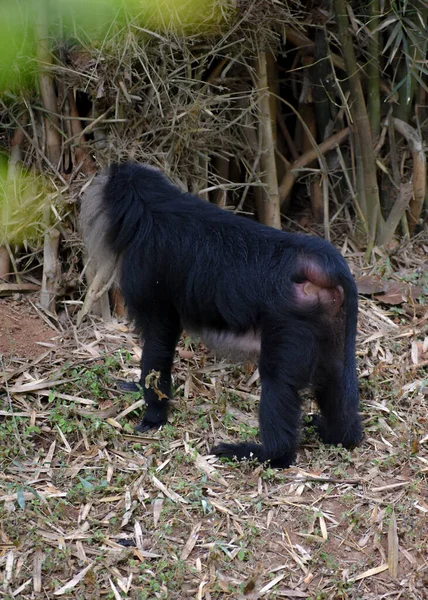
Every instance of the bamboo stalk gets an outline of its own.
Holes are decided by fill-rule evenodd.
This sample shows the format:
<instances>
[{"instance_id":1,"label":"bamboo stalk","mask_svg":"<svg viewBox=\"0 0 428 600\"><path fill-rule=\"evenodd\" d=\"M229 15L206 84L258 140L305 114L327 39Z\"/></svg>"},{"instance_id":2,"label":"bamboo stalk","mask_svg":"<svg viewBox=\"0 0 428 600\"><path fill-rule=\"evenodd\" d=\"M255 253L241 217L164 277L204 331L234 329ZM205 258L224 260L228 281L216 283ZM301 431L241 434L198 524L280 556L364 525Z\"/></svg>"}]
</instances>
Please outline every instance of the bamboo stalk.
<instances>
[{"instance_id":1,"label":"bamboo stalk","mask_svg":"<svg viewBox=\"0 0 428 600\"><path fill-rule=\"evenodd\" d=\"M398 68L398 80L410 77L408 86L407 80L398 90L398 102L394 108L394 116L406 122L408 122L410 118L416 84L416 80L409 72L409 66L405 57L406 56L402 56Z\"/></svg>"},{"instance_id":2,"label":"bamboo stalk","mask_svg":"<svg viewBox=\"0 0 428 600\"><path fill-rule=\"evenodd\" d=\"M345 181L347 185L350 196L351 195L355 209L356 215L356 226L355 230L358 236L358 228L363 230L367 236L367 224L365 223L364 216L359 205L357 192L355 192L354 185L357 187L357 182L353 185L350 178L346 164L341 151L340 146L336 146L336 150ZM354 174L355 169L351 166L353 174ZM354 176L354 180L356 179ZM352 143L351 148L352 150Z\"/></svg>"},{"instance_id":3,"label":"bamboo stalk","mask_svg":"<svg viewBox=\"0 0 428 600\"><path fill-rule=\"evenodd\" d=\"M387 245L391 241L398 223L395 224L395 215L399 208L401 208L401 212L399 220L401 223L402 232L404 236L410 237L410 233L406 213L410 199L410 197L407 198L407 204L400 201L403 197L401 180L396 147L396 139L394 126L392 116L392 109L391 107L387 121L387 128L389 140L390 158L393 179L396 189L400 190L400 194L396 200L389 214L381 240L381 245Z\"/></svg>"},{"instance_id":4,"label":"bamboo stalk","mask_svg":"<svg viewBox=\"0 0 428 600\"><path fill-rule=\"evenodd\" d=\"M299 48L304 52L314 52L315 45L316 43L311 40L302 32L287 26L285 29L287 41L289 41L295 46ZM343 71L347 71L347 67L343 58L333 52L329 51L329 57L334 67ZM387 95L390 93L390 88L382 80L380 84L383 92ZM366 76L366 72L361 64L357 63L358 71L364 76Z\"/></svg>"},{"instance_id":5,"label":"bamboo stalk","mask_svg":"<svg viewBox=\"0 0 428 600\"><path fill-rule=\"evenodd\" d=\"M78 138L73 148L75 159L75 166L82 165L82 172L86 175L92 175L96 173L96 166L95 162L90 155L88 148L84 148L85 138L82 134L83 130L82 123L78 119L80 116L77 109L73 91L71 89L68 94L68 99L70 110L70 116L74 118L70 120L70 128L73 138Z\"/></svg>"},{"instance_id":6,"label":"bamboo stalk","mask_svg":"<svg viewBox=\"0 0 428 600\"><path fill-rule=\"evenodd\" d=\"M275 149L277 146L277 121L276 117L278 108L278 103L277 99L280 92L278 84L278 76L276 59L273 53L270 50L266 55L267 79L269 88L270 119L272 131L272 136Z\"/></svg>"},{"instance_id":7,"label":"bamboo stalk","mask_svg":"<svg viewBox=\"0 0 428 600\"><path fill-rule=\"evenodd\" d=\"M306 124L309 131L305 129L303 131L303 149L304 153L310 151L312 147L312 140L317 139L317 125L314 106L312 103L302 103L299 107L299 113ZM317 222L322 223L324 220L325 197L321 185L322 181L320 177L316 176L314 180L310 182L310 197L312 212L314 217ZM306 166L310 168L315 166L315 161L313 161ZM322 186L325 187L325 181Z\"/></svg>"},{"instance_id":8,"label":"bamboo stalk","mask_svg":"<svg viewBox=\"0 0 428 600\"><path fill-rule=\"evenodd\" d=\"M296 160L299 158L299 154L296 148L293 140L284 120L283 116L280 111L278 106L277 115L277 121L280 130L284 138L284 140L293 159Z\"/></svg>"},{"instance_id":9,"label":"bamboo stalk","mask_svg":"<svg viewBox=\"0 0 428 600\"><path fill-rule=\"evenodd\" d=\"M380 129L381 110L380 91L380 71L379 58L380 54L379 33L378 29L380 9L379 0L372 0L368 3L369 19L368 28L370 32L368 40L368 52L369 58L366 69L368 81L368 90L367 94L368 112L371 130L373 138L376 139L379 137Z\"/></svg>"},{"instance_id":10,"label":"bamboo stalk","mask_svg":"<svg viewBox=\"0 0 428 600\"><path fill-rule=\"evenodd\" d=\"M314 60L309 70L311 80L312 94L316 116L316 120L318 132L318 140L323 141L325 137L325 133L331 119L330 109L331 109L330 97L333 97L333 85L330 64L328 59L329 51L326 28L322 27L315 30Z\"/></svg>"},{"instance_id":11,"label":"bamboo stalk","mask_svg":"<svg viewBox=\"0 0 428 600\"><path fill-rule=\"evenodd\" d=\"M266 185L266 190L268 198L264 202L262 218L262 222L270 226L280 229L281 227L280 206L277 175L274 140L272 124L277 115L271 115L271 108L267 67L267 58L266 51L260 49L257 61L257 87L259 91L260 120L259 123L259 133L261 140L262 153L260 158L261 170L263 171L262 180Z\"/></svg>"},{"instance_id":12,"label":"bamboo stalk","mask_svg":"<svg viewBox=\"0 0 428 600\"><path fill-rule=\"evenodd\" d=\"M28 122L29 116L26 111L20 118L19 121L20 126L15 129L10 146L10 152L8 164L8 181L13 181L18 173L20 164L22 160L22 145L25 139L25 135L23 129Z\"/></svg>"},{"instance_id":13,"label":"bamboo stalk","mask_svg":"<svg viewBox=\"0 0 428 600\"><path fill-rule=\"evenodd\" d=\"M4 282L8 281L10 273L10 260L9 253L8 249L6 245L0 245L0 279Z\"/></svg>"},{"instance_id":14,"label":"bamboo stalk","mask_svg":"<svg viewBox=\"0 0 428 600\"><path fill-rule=\"evenodd\" d=\"M228 181L229 177L229 159L222 156L215 156L213 162L213 167L217 175L218 180L220 185ZM227 188L220 188L214 191L214 202L219 206L223 208L227 205Z\"/></svg>"},{"instance_id":15,"label":"bamboo stalk","mask_svg":"<svg viewBox=\"0 0 428 600\"><path fill-rule=\"evenodd\" d=\"M58 255L60 233L55 227L46 232L44 240L44 258L43 267L42 286L40 294L40 305L46 310L54 314L56 311L55 305L56 301L56 295L59 284L60 262L59 264Z\"/></svg>"},{"instance_id":16,"label":"bamboo stalk","mask_svg":"<svg viewBox=\"0 0 428 600\"><path fill-rule=\"evenodd\" d=\"M427 187L427 179L426 156L423 141L417 131L407 123L394 117L393 122L395 130L401 134L406 140L412 152L413 166L413 173L412 182L413 196L409 204L409 214L410 218L409 227L410 233L413 233L420 217L423 208Z\"/></svg>"},{"instance_id":17,"label":"bamboo stalk","mask_svg":"<svg viewBox=\"0 0 428 600\"><path fill-rule=\"evenodd\" d=\"M369 235L367 253L370 254L376 241L376 236L382 227L383 221L380 211L379 193L377 182L376 165L371 131L362 87L350 32L345 0L333 0L336 16L339 38L341 43L351 95L351 112L358 135L360 145L363 150L361 156L363 168L365 205L367 211L365 215L369 228ZM359 206L364 206L362 201Z\"/></svg>"},{"instance_id":18,"label":"bamboo stalk","mask_svg":"<svg viewBox=\"0 0 428 600\"><path fill-rule=\"evenodd\" d=\"M28 121L28 113L25 111L18 121L20 126L15 129L10 145L10 153L8 163L7 179L8 185L8 193L15 194L14 182L18 173L20 164L22 159L22 144L25 138L23 128ZM4 244L0 246L0 278L4 281L8 281L11 270L11 251L9 246L8 248L7 240L4 240ZM6 204L8 201L6 197Z\"/></svg>"},{"instance_id":19,"label":"bamboo stalk","mask_svg":"<svg viewBox=\"0 0 428 600\"><path fill-rule=\"evenodd\" d=\"M318 188L322 203L322 212L321 214L324 226L324 236L326 240L330 241L331 237L330 232L330 223L329 200L329 189L328 174L324 171L321 176L319 184L315 183L311 184ZM322 195L321 192L321 183L322 185Z\"/></svg>"},{"instance_id":20,"label":"bamboo stalk","mask_svg":"<svg viewBox=\"0 0 428 600\"><path fill-rule=\"evenodd\" d=\"M44 255L42 285L40 296L40 304L46 310L55 313L56 294L59 284L59 275L60 269L58 254L60 234L58 230L49 226L50 206L47 206L45 212L45 221L46 229L44 241ZM62 142L59 130L59 124L56 93L53 79L51 75L40 68L39 75L39 84L42 103L47 112L45 117L46 149L48 158L55 168L60 170L62 151ZM49 33L48 26L49 18L47 13L48 7L47 3L42 2L37 13L37 21L35 25L35 33L37 41L37 58L40 65L51 65L53 61L49 46Z\"/></svg>"},{"instance_id":21,"label":"bamboo stalk","mask_svg":"<svg viewBox=\"0 0 428 600\"><path fill-rule=\"evenodd\" d=\"M388 216L381 236L380 236L378 241L379 245L383 245L387 246L392 240L394 233L407 209L409 203L413 196L412 186L411 183L400 184L400 189L399 194Z\"/></svg>"},{"instance_id":22,"label":"bamboo stalk","mask_svg":"<svg viewBox=\"0 0 428 600\"><path fill-rule=\"evenodd\" d=\"M60 170L60 165L62 150L62 143L59 131L59 124L56 93L52 76L40 68L39 73L39 83L41 99L44 107L48 112L45 117L46 142L48 159L53 163L54 167ZM47 3L41 2L37 14L37 22L35 25L35 32L37 40L37 59L41 65L49 65L53 63L52 55L49 46L49 34L48 25L49 19L47 13L48 8Z\"/></svg>"},{"instance_id":23,"label":"bamboo stalk","mask_svg":"<svg viewBox=\"0 0 428 600\"><path fill-rule=\"evenodd\" d=\"M354 131L351 140L351 151L353 150L354 159L353 172L355 182L356 196L356 204L359 208L356 215L356 227L355 231L357 241L364 246L369 238L369 228L368 213L366 203L366 199L364 191L365 187L364 174L364 166L362 156L362 150L358 134L358 131Z\"/></svg>"}]
</instances>

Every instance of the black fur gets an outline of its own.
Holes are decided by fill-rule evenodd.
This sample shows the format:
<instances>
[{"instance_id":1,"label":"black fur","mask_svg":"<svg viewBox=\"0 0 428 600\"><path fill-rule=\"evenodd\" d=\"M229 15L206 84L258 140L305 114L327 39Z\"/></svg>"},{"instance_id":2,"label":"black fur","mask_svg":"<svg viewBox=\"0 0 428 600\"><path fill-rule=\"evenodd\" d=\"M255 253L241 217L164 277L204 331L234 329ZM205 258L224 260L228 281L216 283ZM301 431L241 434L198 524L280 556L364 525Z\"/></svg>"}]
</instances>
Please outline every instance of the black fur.
<instances>
[{"instance_id":1,"label":"black fur","mask_svg":"<svg viewBox=\"0 0 428 600\"><path fill-rule=\"evenodd\" d=\"M121 288L131 317L141 331L144 341L140 382L148 408L137 430L144 431L166 423L168 402L171 391L171 368L176 345L183 328L204 334L207 330L219 337L232 334L240 342L246 334L261 338L260 369L262 392L260 406L260 432L262 444L220 444L212 449L215 454L241 459L253 457L280 467L288 467L295 458L302 404L297 391L312 382L321 413L314 421L325 442L353 447L363 439L358 409L359 401L355 362L355 342L357 315L357 294L355 284L346 262L337 249L322 239L278 231L230 213L177 188L158 171L150 167L134 164L110 166L100 199L99 210L93 220L105 218L105 245L119 259ZM323 294L306 296L301 287L308 280L323 289ZM161 373L157 379L153 371Z\"/></svg>"}]
</instances>

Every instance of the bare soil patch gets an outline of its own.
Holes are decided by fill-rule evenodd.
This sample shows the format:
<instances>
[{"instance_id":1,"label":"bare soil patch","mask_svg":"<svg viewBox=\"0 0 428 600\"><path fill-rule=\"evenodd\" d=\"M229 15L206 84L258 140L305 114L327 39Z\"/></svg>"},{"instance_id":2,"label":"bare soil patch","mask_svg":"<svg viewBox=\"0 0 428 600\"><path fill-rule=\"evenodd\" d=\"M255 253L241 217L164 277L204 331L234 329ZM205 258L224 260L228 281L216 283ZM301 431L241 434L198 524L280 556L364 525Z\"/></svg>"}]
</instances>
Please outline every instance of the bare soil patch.
<instances>
[{"instance_id":1,"label":"bare soil patch","mask_svg":"<svg viewBox=\"0 0 428 600\"><path fill-rule=\"evenodd\" d=\"M46 324L37 311L32 305L28 297L23 297L19 299L8 298L4 299L0 299L0 353L7 362L10 359L32 359L43 351L42 343L50 343L56 332Z\"/></svg>"}]
</instances>

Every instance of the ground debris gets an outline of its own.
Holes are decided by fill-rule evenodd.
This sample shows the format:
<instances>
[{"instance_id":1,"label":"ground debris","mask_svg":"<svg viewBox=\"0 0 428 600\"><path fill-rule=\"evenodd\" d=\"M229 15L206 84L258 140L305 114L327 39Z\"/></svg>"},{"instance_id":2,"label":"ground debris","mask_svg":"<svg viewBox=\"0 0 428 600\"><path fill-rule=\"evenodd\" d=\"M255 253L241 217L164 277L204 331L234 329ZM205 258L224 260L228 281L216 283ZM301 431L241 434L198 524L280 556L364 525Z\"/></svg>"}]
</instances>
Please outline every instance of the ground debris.
<instances>
[{"instance_id":1,"label":"ground debris","mask_svg":"<svg viewBox=\"0 0 428 600\"><path fill-rule=\"evenodd\" d=\"M226 599L346 597L352 600L403 597L419 600L426 598L426 577L428 526L428 415L426 305L388 306L374 298L362 298L358 337L358 363L366 438L356 451L328 447L311 437L303 437L296 465L286 470L273 470L260 465L224 463L209 455L210 447L220 439L255 438L260 382L253 366L238 366L216 360L201 346L183 339L174 366L175 398L168 423L161 430L140 436L133 430L144 408L140 394L118 391L116 379L137 380L140 357L137 338L125 323L104 324L92 317L77 331L46 329L50 346L30 358L4 353L0 425L2 439L0 483L0 577L4 593L27 600L44 591L47 596L137 598L142 589L150 599ZM316 408L312 400L305 401L308 413Z\"/></svg>"}]
</instances>

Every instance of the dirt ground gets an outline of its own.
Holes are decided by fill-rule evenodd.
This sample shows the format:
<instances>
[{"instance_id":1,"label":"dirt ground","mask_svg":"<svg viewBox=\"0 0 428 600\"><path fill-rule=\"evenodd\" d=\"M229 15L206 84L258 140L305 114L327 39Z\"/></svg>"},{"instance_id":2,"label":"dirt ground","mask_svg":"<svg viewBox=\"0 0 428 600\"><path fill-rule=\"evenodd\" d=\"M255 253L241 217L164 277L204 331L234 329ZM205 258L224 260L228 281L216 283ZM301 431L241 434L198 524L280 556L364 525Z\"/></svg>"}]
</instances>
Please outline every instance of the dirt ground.
<instances>
[{"instance_id":1,"label":"dirt ground","mask_svg":"<svg viewBox=\"0 0 428 600\"><path fill-rule=\"evenodd\" d=\"M399 280L415 279L422 290L416 302L409 294L390 306L373 297L361 297L357 355L366 439L354 452L326 446L309 434L304 434L295 467L277 471L260 465L223 463L208 454L214 441L255 438L260 385L254 365L234 365L213 359L205 349L182 338L174 367L175 397L168 426L145 437L134 433L143 404L138 395L119 392L115 379L137 379L140 354L138 341L125 322L105 324L92 317L80 328L47 324L28 299L0 301L1 344L3 379L0 388L0 597L29 599L58 597L93 599L101 598L243 600L287 598L372 600L389 599L423 600L428 598L428 345L426 285L414 264L416 256L425 261L423 249L408 249L413 263L403 260ZM315 409L310 399L306 400L305 411Z\"/></svg>"},{"instance_id":2,"label":"dirt ground","mask_svg":"<svg viewBox=\"0 0 428 600\"><path fill-rule=\"evenodd\" d=\"M55 332L52 327L48 326L37 311L32 306L31 302L37 302L37 298L22 296L16 299L12 298L0 299L0 356L4 356L6 360L31 360L43 352L43 344L50 344Z\"/></svg>"}]
</instances>

